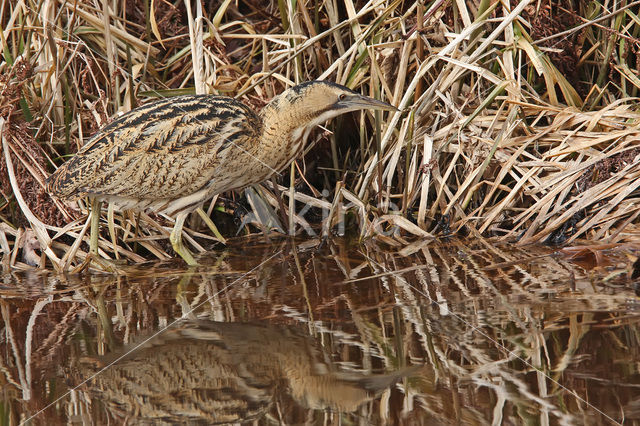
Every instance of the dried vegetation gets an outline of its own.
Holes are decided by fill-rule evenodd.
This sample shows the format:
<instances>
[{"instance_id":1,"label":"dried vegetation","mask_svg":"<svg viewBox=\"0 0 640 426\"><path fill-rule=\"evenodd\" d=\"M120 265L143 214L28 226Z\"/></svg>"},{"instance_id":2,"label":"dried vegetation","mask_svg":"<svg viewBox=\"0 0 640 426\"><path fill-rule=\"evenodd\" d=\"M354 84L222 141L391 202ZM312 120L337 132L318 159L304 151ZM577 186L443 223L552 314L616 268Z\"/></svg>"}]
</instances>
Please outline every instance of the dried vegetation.
<instances>
[{"instance_id":1,"label":"dried vegetation","mask_svg":"<svg viewBox=\"0 0 640 426\"><path fill-rule=\"evenodd\" d=\"M381 116L369 113L337 120L326 130L316 131L314 151L278 180L284 191L274 191L270 182L256 188L246 199L239 194L224 194L208 208L229 236L240 232L255 232L272 223L285 232L304 233L308 222L315 223L327 234L343 219L353 226L361 238L374 237L393 245L404 244L406 237L453 233L490 235L510 241L568 243L583 239L611 244L630 242L638 237L640 162L637 97L640 84L638 2L614 3L556 1L516 2L477 0L465 2L336 1L316 2L193 2L143 1L82 2L7 0L0 2L1 35L0 122L3 137L0 172L2 187L0 238L5 264L52 264L56 268L78 266L86 256L86 204L65 205L43 192L43 179L112 116L153 98L192 92L226 94L258 108L290 84L315 79L329 79L397 105L403 112ZM150 257L164 259L172 256L167 240L172 219L151 214L105 211L100 247L104 256L137 262ZM195 218L188 231L188 243L201 250L209 244L205 229ZM256 214L241 216L246 207Z\"/></svg>"}]
</instances>

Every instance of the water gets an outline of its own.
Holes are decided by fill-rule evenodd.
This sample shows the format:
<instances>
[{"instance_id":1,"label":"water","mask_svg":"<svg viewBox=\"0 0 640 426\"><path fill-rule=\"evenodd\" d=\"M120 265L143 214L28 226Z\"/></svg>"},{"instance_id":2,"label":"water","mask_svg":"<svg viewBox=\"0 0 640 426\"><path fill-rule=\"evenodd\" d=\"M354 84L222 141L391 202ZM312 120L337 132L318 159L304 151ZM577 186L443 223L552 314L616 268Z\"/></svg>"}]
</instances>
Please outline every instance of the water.
<instances>
[{"instance_id":1,"label":"water","mask_svg":"<svg viewBox=\"0 0 640 426\"><path fill-rule=\"evenodd\" d=\"M574 259L546 248L497 247L485 242L415 243L407 247L382 247L372 243L360 246L337 240L317 247L315 242L264 241L257 239L237 243L201 259L203 266L190 272L170 263L151 263L125 269L120 276L93 274L58 276L43 272L5 274L0 290L2 329L0 341L1 424L17 424L29 419L33 424L210 423L246 422L300 424L595 424L636 423L640 421L639 327L640 301L630 278L630 256L624 251L583 251Z\"/></svg>"}]
</instances>

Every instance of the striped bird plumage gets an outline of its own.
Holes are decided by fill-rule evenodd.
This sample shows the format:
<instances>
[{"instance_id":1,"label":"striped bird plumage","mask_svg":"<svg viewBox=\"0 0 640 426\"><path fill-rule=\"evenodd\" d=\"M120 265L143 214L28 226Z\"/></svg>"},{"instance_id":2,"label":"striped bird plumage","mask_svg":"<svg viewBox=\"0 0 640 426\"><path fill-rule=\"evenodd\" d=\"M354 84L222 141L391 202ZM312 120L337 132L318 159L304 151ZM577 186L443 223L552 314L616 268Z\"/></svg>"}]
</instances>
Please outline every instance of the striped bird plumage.
<instances>
[{"instance_id":1,"label":"striped bird plumage","mask_svg":"<svg viewBox=\"0 0 640 426\"><path fill-rule=\"evenodd\" d=\"M74 199L88 195L115 202L129 208L153 208L158 209L171 200L208 188L213 193L230 189L223 178L217 183L215 178L221 174L219 169L229 147L240 148L258 139L261 131L261 121L256 113L243 104L230 98L205 95L186 95L156 101L142 106L119 117L93 136L70 161L66 162L48 182L48 190L62 198Z\"/></svg>"}]
</instances>

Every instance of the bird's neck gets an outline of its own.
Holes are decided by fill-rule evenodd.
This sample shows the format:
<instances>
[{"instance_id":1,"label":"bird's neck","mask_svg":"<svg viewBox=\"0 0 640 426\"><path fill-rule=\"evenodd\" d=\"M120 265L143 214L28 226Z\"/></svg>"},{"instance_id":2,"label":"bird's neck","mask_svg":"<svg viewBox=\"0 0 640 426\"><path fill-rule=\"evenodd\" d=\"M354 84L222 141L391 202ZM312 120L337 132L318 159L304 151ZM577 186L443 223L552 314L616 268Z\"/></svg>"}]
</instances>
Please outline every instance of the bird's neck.
<instances>
[{"instance_id":1,"label":"bird's neck","mask_svg":"<svg viewBox=\"0 0 640 426\"><path fill-rule=\"evenodd\" d=\"M301 154L304 149L309 131L315 124L314 117L296 108L285 108L271 102L261 111L262 125L261 141L257 149L256 155L272 168L279 172Z\"/></svg>"}]
</instances>

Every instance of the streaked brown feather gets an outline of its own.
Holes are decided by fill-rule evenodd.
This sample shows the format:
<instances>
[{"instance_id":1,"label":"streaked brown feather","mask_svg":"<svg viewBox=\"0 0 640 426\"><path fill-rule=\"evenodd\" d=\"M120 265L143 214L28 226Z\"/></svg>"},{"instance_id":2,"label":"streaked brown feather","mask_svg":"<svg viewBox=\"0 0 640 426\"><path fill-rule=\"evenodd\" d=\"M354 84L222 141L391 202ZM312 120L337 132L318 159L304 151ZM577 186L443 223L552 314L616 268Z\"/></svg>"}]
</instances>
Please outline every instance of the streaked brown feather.
<instances>
[{"instance_id":1,"label":"streaked brown feather","mask_svg":"<svg viewBox=\"0 0 640 426\"><path fill-rule=\"evenodd\" d=\"M249 148L259 137L261 126L259 117L245 105L230 98L205 95L187 95L157 101L133 110L118 118L95 134L72 159L59 168L47 182L47 189L58 197L74 199L88 195L109 197L162 198L171 199L196 192L212 184L211 180L215 178L221 158L225 157L224 151L232 146Z\"/></svg>"}]
</instances>

